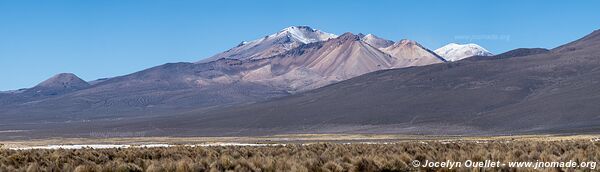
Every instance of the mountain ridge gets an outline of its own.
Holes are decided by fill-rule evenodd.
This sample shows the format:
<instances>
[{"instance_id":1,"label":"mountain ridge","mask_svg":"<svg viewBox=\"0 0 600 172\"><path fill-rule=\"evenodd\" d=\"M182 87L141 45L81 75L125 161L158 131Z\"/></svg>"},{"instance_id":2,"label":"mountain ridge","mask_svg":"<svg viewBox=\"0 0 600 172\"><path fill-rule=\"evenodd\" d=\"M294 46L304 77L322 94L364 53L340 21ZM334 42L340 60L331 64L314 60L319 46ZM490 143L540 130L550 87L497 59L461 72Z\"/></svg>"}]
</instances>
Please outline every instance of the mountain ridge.
<instances>
[{"instance_id":1,"label":"mountain ridge","mask_svg":"<svg viewBox=\"0 0 600 172\"><path fill-rule=\"evenodd\" d=\"M0 109L7 109L0 116L11 116L23 113L30 113L30 118L58 121L68 121L88 119L135 118L142 115L157 116L195 109L220 108L236 104L243 104L257 102L310 90L374 71L399 67L398 60L391 56L361 40L360 36L348 32L338 37L322 41L299 45L295 48L270 57L250 59L233 59L223 58L203 63L168 63L129 74L101 80L81 89L54 94L44 97L32 97L19 93L12 93L0 95ZM12 122L23 121L27 119L14 116ZM51 120L46 116L55 116Z\"/></svg>"},{"instance_id":2,"label":"mountain ridge","mask_svg":"<svg viewBox=\"0 0 600 172\"><path fill-rule=\"evenodd\" d=\"M596 106L600 101L597 97L600 81L600 53L597 49L600 38L594 33L549 51L542 49L518 49L493 56L485 56L484 60L464 60L448 63L415 41L401 40L385 48L378 48L362 40L364 36L347 33L331 39L304 44L269 57L245 59L222 58L204 63L169 63L122 76L114 77L75 90L37 97L29 97L23 93L0 93L0 130L25 130L23 133L0 133L0 136L13 137L25 136L46 137L51 136L86 137L85 133L98 130L147 131L149 135L171 136L283 134L288 133L390 133L421 134L487 134L548 133L572 131L593 131L600 121L595 119L594 112L600 111ZM401 59L412 59L417 55L424 55L419 59L434 59L433 63L410 64ZM74 85L84 84L68 74L63 78L76 81ZM391 50L400 50L395 55Z\"/></svg>"},{"instance_id":3,"label":"mountain ridge","mask_svg":"<svg viewBox=\"0 0 600 172\"><path fill-rule=\"evenodd\" d=\"M508 53L516 56L491 60L468 60L424 66L385 70L374 72L306 92L264 102L205 112L192 112L179 116L182 120L160 119L167 124L189 127L178 130L182 135L209 134L220 131L235 135L307 133L374 133L433 134L484 135L578 133L598 132L600 121L595 118L600 109L595 105L599 103L600 75L600 50L583 46L575 51L547 53ZM581 45L589 45L600 38L577 43ZM192 120L200 116L202 120ZM229 127L221 127L227 123ZM131 123L142 127L138 123Z\"/></svg>"}]
</instances>

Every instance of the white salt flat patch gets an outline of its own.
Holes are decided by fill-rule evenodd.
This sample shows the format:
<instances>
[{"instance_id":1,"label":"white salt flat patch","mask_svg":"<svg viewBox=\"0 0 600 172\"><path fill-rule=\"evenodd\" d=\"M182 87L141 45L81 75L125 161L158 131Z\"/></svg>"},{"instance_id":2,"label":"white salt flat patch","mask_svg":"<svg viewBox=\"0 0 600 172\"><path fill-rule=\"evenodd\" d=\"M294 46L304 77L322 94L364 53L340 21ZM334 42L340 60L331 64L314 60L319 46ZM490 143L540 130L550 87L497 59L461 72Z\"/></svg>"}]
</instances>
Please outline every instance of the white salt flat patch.
<instances>
[{"instance_id":1,"label":"white salt flat patch","mask_svg":"<svg viewBox=\"0 0 600 172\"><path fill-rule=\"evenodd\" d=\"M208 144L204 144L194 145L197 146L207 147L210 146L285 146L285 144L262 144L244 143L206 143Z\"/></svg>"},{"instance_id":2,"label":"white salt flat patch","mask_svg":"<svg viewBox=\"0 0 600 172\"><path fill-rule=\"evenodd\" d=\"M89 145L57 145L37 146L27 147L9 148L12 150L20 150L39 149L82 149L87 148L96 149L100 149L119 148L124 148L131 147L128 145L110 145L96 144L93 144Z\"/></svg>"},{"instance_id":3,"label":"white salt flat patch","mask_svg":"<svg viewBox=\"0 0 600 172\"><path fill-rule=\"evenodd\" d=\"M0 130L0 133L10 133L25 132L30 130Z\"/></svg>"},{"instance_id":4,"label":"white salt flat patch","mask_svg":"<svg viewBox=\"0 0 600 172\"><path fill-rule=\"evenodd\" d=\"M43 149L102 149L125 148L151 148L172 147L176 146L197 147L207 147L230 146L237 146L256 147L279 146L285 146L288 144L276 144L254 143L234 143L228 142L230 143L214 143L192 144L181 145L163 144L135 144L131 145L123 144L98 144L76 145L52 145L42 146L20 147L13 147L7 149L14 150L20 150ZM344 144L394 144L389 142L361 142L353 143L349 142ZM317 143L305 143L300 145L306 146L315 144Z\"/></svg>"},{"instance_id":5,"label":"white salt flat patch","mask_svg":"<svg viewBox=\"0 0 600 172\"><path fill-rule=\"evenodd\" d=\"M198 146L202 147L217 146L285 146L285 144L263 144L241 143L208 143L204 144L182 145L160 144L154 144L132 145L128 145L122 144L124 145L114 144L99 144L77 145L54 145L40 146L22 147L18 147L8 148L11 150L20 150L43 149L101 149L124 148L155 148L166 147L183 146L194 147Z\"/></svg>"}]
</instances>

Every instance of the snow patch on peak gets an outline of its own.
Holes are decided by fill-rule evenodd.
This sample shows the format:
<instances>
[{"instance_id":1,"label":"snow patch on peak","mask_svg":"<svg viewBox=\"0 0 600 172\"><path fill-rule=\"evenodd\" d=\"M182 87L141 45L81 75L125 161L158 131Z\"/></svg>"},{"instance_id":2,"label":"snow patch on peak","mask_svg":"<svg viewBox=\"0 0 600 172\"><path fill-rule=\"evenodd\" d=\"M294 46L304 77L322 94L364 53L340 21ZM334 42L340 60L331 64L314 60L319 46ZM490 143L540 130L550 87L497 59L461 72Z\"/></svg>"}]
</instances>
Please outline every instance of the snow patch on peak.
<instances>
[{"instance_id":1,"label":"snow patch on peak","mask_svg":"<svg viewBox=\"0 0 600 172\"><path fill-rule=\"evenodd\" d=\"M292 26L283 29L279 32L275 34L268 36L271 37L290 36L292 38L305 44L322 41L326 41L326 40L338 37L337 35L320 31L312 28L308 26Z\"/></svg>"},{"instance_id":2,"label":"snow patch on peak","mask_svg":"<svg viewBox=\"0 0 600 172\"><path fill-rule=\"evenodd\" d=\"M451 43L435 50L434 52L448 61L455 61L462 60L462 59L474 56L490 56L494 55L484 48L476 44L471 43L467 44L463 44Z\"/></svg>"},{"instance_id":3,"label":"snow patch on peak","mask_svg":"<svg viewBox=\"0 0 600 172\"><path fill-rule=\"evenodd\" d=\"M306 26L292 26L283 29L273 34L251 41L244 41L238 44L237 46L226 51L200 61L196 63L204 63L221 59L235 59L239 60L256 59L260 59L269 57L283 53L304 44L314 43L315 42L326 41L330 39L337 38L338 36L334 34L328 33Z\"/></svg>"},{"instance_id":4,"label":"snow patch on peak","mask_svg":"<svg viewBox=\"0 0 600 172\"><path fill-rule=\"evenodd\" d=\"M314 32L318 31L308 26L291 26L286 28L285 28L280 31L281 32L287 32L285 31L292 32L302 30L313 32Z\"/></svg>"},{"instance_id":5,"label":"snow patch on peak","mask_svg":"<svg viewBox=\"0 0 600 172\"><path fill-rule=\"evenodd\" d=\"M252 41L243 41L239 46L245 45L256 44L267 41L276 39L285 38L291 38L292 40L297 41L303 44L307 44L315 42L324 41L338 37L337 35L325 32L312 28L308 26L292 26L285 28L274 34L269 35Z\"/></svg>"},{"instance_id":6,"label":"snow patch on peak","mask_svg":"<svg viewBox=\"0 0 600 172\"><path fill-rule=\"evenodd\" d=\"M370 34L364 35L365 40L366 39L382 39L374 35L369 33Z\"/></svg>"}]
</instances>

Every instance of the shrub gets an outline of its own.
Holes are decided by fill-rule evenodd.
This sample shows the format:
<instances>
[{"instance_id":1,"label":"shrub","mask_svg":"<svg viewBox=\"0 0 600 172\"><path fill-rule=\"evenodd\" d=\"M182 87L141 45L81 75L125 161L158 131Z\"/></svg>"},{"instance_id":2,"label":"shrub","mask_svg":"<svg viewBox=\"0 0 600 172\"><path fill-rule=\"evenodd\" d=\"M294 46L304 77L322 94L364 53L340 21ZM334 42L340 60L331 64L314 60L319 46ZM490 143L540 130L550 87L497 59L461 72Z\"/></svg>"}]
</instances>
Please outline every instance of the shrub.
<instances>
[{"instance_id":1,"label":"shrub","mask_svg":"<svg viewBox=\"0 0 600 172\"><path fill-rule=\"evenodd\" d=\"M417 170L430 171L536 171L532 169L490 168L473 169L461 168L457 169L433 168L421 169L412 167L411 161L416 160L444 161L449 160L455 161L474 160L527 161L591 161L598 162L600 158L599 143L587 141L524 141L476 143L468 141L462 141L454 143L443 143L431 141L426 143L414 142L403 142L392 144L322 144L255 147L229 146L223 147L179 147L157 148L97 149L63 150L16 150L0 149L0 172L9 171L75 171L79 172L90 171L111 172L116 171L172 171L329 171L333 172L344 171L413 171ZM575 168L571 169L542 169L542 171L586 171L591 170L584 168Z\"/></svg>"},{"instance_id":2,"label":"shrub","mask_svg":"<svg viewBox=\"0 0 600 172\"><path fill-rule=\"evenodd\" d=\"M117 167L115 171L118 172L142 172L143 170L138 166L134 164L128 163L125 163L121 164Z\"/></svg>"}]
</instances>

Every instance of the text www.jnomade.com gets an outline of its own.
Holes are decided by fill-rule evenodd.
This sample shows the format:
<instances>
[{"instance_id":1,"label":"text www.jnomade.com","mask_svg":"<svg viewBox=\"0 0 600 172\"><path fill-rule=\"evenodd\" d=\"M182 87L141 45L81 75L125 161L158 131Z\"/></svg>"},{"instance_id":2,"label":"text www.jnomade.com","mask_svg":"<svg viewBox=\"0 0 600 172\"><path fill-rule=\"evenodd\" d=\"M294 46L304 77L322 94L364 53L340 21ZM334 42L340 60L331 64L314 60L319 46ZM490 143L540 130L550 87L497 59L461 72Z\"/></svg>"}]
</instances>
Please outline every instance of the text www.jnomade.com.
<instances>
[{"instance_id":1,"label":"text www.jnomade.com","mask_svg":"<svg viewBox=\"0 0 600 172\"><path fill-rule=\"evenodd\" d=\"M565 162L543 162L539 161L531 162L518 162L514 161L510 162L504 162L487 160L483 161L474 161L470 160L462 161L449 161L451 160L443 161L432 161L426 160L422 162L418 160L413 160L411 164L415 167L434 168L447 168L449 169L466 167L467 168L497 168L501 167L520 168L532 168L536 169L551 168L583 168L596 169L596 162L577 162L572 160Z\"/></svg>"}]
</instances>

